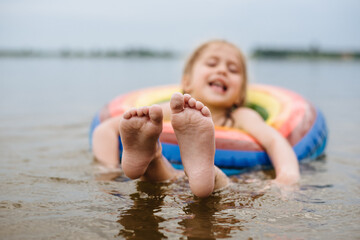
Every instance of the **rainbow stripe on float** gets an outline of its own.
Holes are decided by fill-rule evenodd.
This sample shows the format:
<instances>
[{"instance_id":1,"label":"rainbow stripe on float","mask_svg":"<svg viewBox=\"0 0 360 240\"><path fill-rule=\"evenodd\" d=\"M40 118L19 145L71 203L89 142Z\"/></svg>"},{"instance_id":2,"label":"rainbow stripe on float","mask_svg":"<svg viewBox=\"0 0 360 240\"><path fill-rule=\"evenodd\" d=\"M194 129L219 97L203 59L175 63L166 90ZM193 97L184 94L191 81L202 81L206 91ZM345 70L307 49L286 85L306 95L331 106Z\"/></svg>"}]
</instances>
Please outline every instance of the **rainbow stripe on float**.
<instances>
[{"instance_id":1,"label":"rainbow stripe on float","mask_svg":"<svg viewBox=\"0 0 360 240\"><path fill-rule=\"evenodd\" d=\"M326 145L327 135L327 128L325 120L321 112L299 94L283 88L266 85L254 84L249 86L247 93L247 102L253 106L257 106L266 112L267 117L264 121L282 134L289 142L293 148L299 160L316 158L323 154ZM243 131L233 128L221 127L215 126L215 140L216 146L215 161L215 165L223 169L225 173L229 175L239 173L245 168L253 167L259 165L267 166L271 164L268 156L262 147L254 138ZM102 121L122 114L129 109L169 101L174 92L181 92L181 87L172 85L144 89L131 92L117 97L111 101L94 116L90 131L90 143L92 138L92 134L94 130ZM164 122L163 131L160 137L164 156L177 168L181 168L181 163L180 152L174 132L169 122ZM120 151L122 146L120 141Z\"/></svg>"}]
</instances>

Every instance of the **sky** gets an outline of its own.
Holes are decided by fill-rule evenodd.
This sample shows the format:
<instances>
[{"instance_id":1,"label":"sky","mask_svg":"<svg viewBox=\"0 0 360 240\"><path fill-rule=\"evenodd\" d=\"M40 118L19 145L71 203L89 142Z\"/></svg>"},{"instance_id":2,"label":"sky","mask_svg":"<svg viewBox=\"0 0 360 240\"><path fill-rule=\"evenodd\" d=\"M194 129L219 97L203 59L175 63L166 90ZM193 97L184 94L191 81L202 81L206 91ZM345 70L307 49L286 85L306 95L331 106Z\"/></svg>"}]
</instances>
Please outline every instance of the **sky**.
<instances>
[{"instance_id":1,"label":"sky","mask_svg":"<svg viewBox=\"0 0 360 240\"><path fill-rule=\"evenodd\" d=\"M116 49L130 47L143 47L181 51L186 51L209 39L225 39L234 43L248 52L257 47L289 47L306 48L310 46L317 46L321 49L352 50L360 50L360 0L213 0L104 0L98 1L78 0L0 0L0 48L67 49Z\"/></svg>"}]
</instances>

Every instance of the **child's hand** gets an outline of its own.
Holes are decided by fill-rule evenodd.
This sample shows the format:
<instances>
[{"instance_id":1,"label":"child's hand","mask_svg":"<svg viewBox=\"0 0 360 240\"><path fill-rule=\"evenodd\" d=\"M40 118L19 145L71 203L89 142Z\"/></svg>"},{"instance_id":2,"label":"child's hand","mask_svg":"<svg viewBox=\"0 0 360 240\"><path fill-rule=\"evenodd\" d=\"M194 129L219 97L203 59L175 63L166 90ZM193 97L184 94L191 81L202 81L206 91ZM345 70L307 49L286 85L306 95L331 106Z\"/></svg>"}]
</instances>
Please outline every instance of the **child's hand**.
<instances>
[{"instance_id":1,"label":"child's hand","mask_svg":"<svg viewBox=\"0 0 360 240\"><path fill-rule=\"evenodd\" d=\"M285 186L292 186L296 185L299 181L300 180L300 176L298 172L294 172L296 173L288 173L278 174L274 180L272 180L272 183L280 187Z\"/></svg>"},{"instance_id":2,"label":"child's hand","mask_svg":"<svg viewBox=\"0 0 360 240\"><path fill-rule=\"evenodd\" d=\"M298 193L299 189L299 188L298 184L295 183L291 185L281 183L276 179L272 180L268 180L265 182L265 186L259 191L265 194L267 194L272 193L281 198L281 200L287 201L285 200L293 199L296 194Z\"/></svg>"}]
</instances>

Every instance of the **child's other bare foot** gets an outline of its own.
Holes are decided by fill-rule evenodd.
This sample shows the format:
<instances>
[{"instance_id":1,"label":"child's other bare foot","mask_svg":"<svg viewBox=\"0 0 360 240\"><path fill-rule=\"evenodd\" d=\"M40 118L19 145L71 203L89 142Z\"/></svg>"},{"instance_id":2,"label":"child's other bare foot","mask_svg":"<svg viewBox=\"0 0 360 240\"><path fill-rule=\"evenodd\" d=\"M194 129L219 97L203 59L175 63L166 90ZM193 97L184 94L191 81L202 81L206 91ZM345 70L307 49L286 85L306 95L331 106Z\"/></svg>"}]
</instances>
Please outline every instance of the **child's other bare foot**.
<instances>
[{"instance_id":1,"label":"child's other bare foot","mask_svg":"<svg viewBox=\"0 0 360 240\"><path fill-rule=\"evenodd\" d=\"M163 115L161 107L157 105L154 105L150 107L144 107L137 109L132 109L124 113L124 114L120 122L120 134L123 147L122 161L121 165L124 172L129 178L134 179L138 178L144 175L152 160L162 158L161 153L161 149L158 143L159 136L162 131L162 125Z\"/></svg>"},{"instance_id":2,"label":"child's other bare foot","mask_svg":"<svg viewBox=\"0 0 360 240\"><path fill-rule=\"evenodd\" d=\"M191 190L197 197L207 197L213 192L215 184L215 172L214 159L215 151L214 126L209 109L202 104L201 102L197 101L188 94L183 95L179 93L174 93L171 99L170 104L172 113L171 116L171 122L173 127L179 144L182 162L185 172L188 177Z\"/></svg>"}]
</instances>

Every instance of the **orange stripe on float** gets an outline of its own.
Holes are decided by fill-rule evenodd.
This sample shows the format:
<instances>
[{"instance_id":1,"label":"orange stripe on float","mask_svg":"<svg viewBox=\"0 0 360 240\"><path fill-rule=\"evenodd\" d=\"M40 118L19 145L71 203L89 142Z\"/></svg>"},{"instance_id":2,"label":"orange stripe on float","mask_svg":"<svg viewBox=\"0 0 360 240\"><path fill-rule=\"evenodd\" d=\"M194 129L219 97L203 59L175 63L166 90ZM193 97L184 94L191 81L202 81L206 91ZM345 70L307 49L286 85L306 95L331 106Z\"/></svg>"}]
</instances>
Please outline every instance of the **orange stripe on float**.
<instances>
[{"instance_id":1,"label":"orange stripe on float","mask_svg":"<svg viewBox=\"0 0 360 240\"><path fill-rule=\"evenodd\" d=\"M276 129L286 138L297 126L301 121L305 114L307 104L306 100L299 95L291 91L279 87L260 85L259 88L264 91L273 96L281 102L282 108L279 115L275 117L274 121L271 125Z\"/></svg>"}]
</instances>

